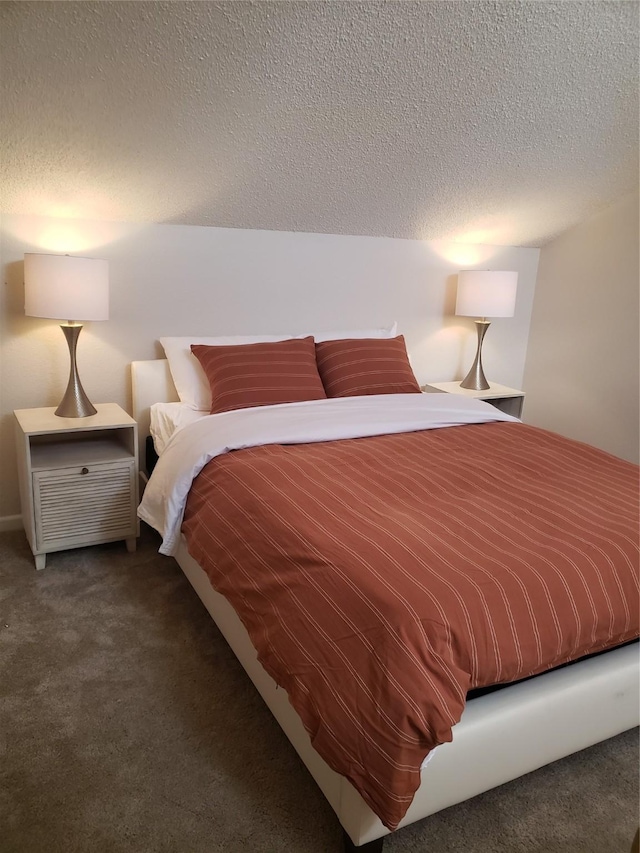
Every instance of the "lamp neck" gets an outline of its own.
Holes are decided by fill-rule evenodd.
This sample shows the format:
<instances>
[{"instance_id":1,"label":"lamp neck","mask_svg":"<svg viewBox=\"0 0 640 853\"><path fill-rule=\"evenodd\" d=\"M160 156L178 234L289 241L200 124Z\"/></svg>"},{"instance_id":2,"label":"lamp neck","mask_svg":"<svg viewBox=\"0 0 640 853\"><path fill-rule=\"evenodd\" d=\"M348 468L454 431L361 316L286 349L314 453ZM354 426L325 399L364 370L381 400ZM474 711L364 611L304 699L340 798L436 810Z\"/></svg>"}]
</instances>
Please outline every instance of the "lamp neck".
<instances>
[{"instance_id":1,"label":"lamp neck","mask_svg":"<svg viewBox=\"0 0 640 853\"><path fill-rule=\"evenodd\" d=\"M69 380L64 397L55 412L56 416L73 418L80 417L86 417L96 413L96 409L91 403L83 389L79 378L76 361L76 350L78 338L82 329L82 324L72 323L60 325L68 344L70 357L70 373Z\"/></svg>"}]
</instances>

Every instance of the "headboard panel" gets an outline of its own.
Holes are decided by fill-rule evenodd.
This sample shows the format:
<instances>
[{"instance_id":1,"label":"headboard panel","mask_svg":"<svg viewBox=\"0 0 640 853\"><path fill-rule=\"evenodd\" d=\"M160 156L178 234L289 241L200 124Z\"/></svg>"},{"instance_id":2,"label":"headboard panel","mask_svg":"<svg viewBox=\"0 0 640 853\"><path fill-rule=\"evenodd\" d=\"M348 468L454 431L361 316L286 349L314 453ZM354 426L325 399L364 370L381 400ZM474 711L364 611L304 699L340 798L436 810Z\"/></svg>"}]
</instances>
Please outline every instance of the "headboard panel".
<instances>
[{"instance_id":1,"label":"headboard panel","mask_svg":"<svg viewBox=\"0 0 640 853\"><path fill-rule=\"evenodd\" d=\"M146 438L149 434L150 416L150 405L159 402L177 402L179 398L172 379L167 359L157 359L145 361L135 361L131 363L132 398L133 416L138 425L139 451L139 456L141 468L145 459L145 444Z\"/></svg>"}]
</instances>

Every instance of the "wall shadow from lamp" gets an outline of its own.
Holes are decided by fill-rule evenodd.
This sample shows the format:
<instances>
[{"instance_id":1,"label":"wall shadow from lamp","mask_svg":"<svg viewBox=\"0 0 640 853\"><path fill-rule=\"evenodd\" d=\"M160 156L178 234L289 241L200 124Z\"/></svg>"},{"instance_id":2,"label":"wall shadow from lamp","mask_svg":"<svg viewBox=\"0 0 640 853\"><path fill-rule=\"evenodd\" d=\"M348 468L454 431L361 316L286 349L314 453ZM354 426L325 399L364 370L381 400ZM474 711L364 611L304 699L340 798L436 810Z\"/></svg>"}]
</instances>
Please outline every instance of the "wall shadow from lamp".
<instances>
[{"instance_id":1,"label":"wall shadow from lamp","mask_svg":"<svg viewBox=\"0 0 640 853\"><path fill-rule=\"evenodd\" d=\"M91 321L103 321L109 318L109 305L108 261L100 259L75 257L67 255L24 253L25 315L50 319L66 319L68 323L60 325L69 347L70 371L68 385L62 400L55 412L58 417L81 418L93 415L97 412L83 389L78 373L76 355L78 338L83 326L76 320Z\"/></svg>"},{"instance_id":2,"label":"wall shadow from lamp","mask_svg":"<svg viewBox=\"0 0 640 853\"><path fill-rule=\"evenodd\" d=\"M460 384L462 388L478 391L490 389L490 385L485 376L482 365L482 344L490 323L487 317L497 318L514 316L518 273L511 271L466 270L459 272L455 314L459 316L472 316L480 319L475 320L477 332L477 348L474 361L467 375Z\"/></svg>"}]
</instances>

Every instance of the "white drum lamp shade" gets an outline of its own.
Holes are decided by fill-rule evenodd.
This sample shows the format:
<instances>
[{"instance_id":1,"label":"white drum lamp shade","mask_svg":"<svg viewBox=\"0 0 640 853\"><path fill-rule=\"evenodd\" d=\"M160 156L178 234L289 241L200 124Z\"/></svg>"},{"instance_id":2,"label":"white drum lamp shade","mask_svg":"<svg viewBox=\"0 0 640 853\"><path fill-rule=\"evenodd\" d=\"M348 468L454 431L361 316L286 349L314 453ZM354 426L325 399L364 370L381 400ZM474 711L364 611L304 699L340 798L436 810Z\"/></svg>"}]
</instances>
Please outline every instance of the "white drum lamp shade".
<instances>
[{"instance_id":1,"label":"white drum lamp shade","mask_svg":"<svg viewBox=\"0 0 640 853\"><path fill-rule=\"evenodd\" d=\"M25 313L29 316L53 319L88 321L103 321L109 318L109 295L108 264L107 260L57 255L27 253L24 257L25 297Z\"/></svg>"},{"instance_id":2,"label":"white drum lamp shade","mask_svg":"<svg viewBox=\"0 0 640 853\"><path fill-rule=\"evenodd\" d=\"M466 270L459 273L455 315L478 317L492 317L497 318L514 316L518 276L517 272L503 271Z\"/></svg>"},{"instance_id":3,"label":"white drum lamp shade","mask_svg":"<svg viewBox=\"0 0 640 853\"><path fill-rule=\"evenodd\" d=\"M515 309L518 273L511 271L464 270L459 273L455 315L476 317L477 337L477 350L473 365L464 380L460 383L462 388L477 391L489 389L490 385L486 379L482 366L482 343L490 322L487 317L495 318L514 317Z\"/></svg>"},{"instance_id":4,"label":"white drum lamp shade","mask_svg":"<svg viewBox=\"0 0 640 853\"><path fill-rule=\"evenodd\" d=\"M61 326L69 347L70 357L70 373L68 385L62 401L56 411L56 415L69 418L86 417L97 413L83 389L77 372L76 353L77 342L82 326L74 321L107 321L109 314L109 295L108 264L107 260L35 253L26 253L24 257L25 314L29 316L69 321Z\"/></svg>"}]
</instances>

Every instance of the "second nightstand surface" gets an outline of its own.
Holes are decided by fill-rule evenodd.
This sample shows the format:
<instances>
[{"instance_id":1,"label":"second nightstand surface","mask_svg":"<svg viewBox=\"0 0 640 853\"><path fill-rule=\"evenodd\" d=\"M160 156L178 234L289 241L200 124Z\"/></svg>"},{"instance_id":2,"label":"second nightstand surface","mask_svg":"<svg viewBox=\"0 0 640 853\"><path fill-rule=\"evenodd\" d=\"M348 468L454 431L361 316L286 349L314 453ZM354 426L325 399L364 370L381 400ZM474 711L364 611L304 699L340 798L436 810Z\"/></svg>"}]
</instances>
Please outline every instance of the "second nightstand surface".
<instances>
[{"instance_id":1,"label":"second nightstand surface","mask_svg":"<svg viewBox=\"0 0 640 853\"><path fill-rule=\"evenodd\" d=\"M458 382L430 383L424 386L423 391L427 393L446 393L481 400L489 403L505 413L521 419L525 396L523 391L495 383L491 383L490 388L483 390L463 389Z\"/></svg>"},{"instance_id":2,"label":"second nightstand surface","mask_svg":"<svg viewBox=\"0 0 640 853\"><path fill-rule=\"evenodd\" d=\"M524 397L525 393L521 390L515 389L495 383L491 383L489 389L481 390L475 390L462 388L459 382L430 383L424 388L432 388L445 393L452 393L484 400L489 400L493 398Z\"/></svg>"}]
</instances>

